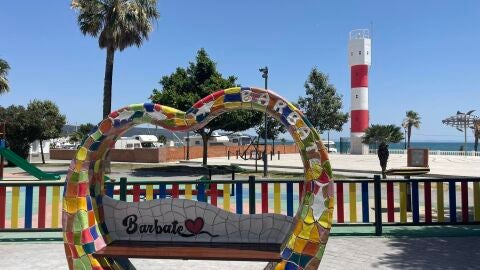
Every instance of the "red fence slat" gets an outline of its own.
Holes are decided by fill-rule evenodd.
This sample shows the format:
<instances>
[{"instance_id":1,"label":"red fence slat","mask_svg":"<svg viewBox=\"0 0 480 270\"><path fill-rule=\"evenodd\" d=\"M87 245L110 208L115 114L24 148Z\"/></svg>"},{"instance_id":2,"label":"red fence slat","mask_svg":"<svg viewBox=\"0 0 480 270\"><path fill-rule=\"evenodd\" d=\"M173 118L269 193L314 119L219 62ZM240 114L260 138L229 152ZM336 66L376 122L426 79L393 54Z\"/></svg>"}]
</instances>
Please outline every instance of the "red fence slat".
<instances>
[{"instance_id":1,"label":"red fence slat","mask_svg":"<svg viewBox=\"0 0 480 270\"><path fill-rule=\"evenodd\" d=\"M394 197L393 184L392 182L388 182L387 185L387 218L388 222L394 222Z\"/></svg>"},{"instance_id":2,"label":"red fence slat","mask_svg":"<svg viewBox=\"0 0 480 270\"><path fill-rule=\"evenodd\" d=\"M6 210L6 187L2 186L0 188L0 228L5 228Z\"/></svg>"},{"instance_id":3,"label":"red fence slat","mask_svg":"<svg viewBox=\"0 0 480 270\"><path fill-rule=\"evenodd\" d=\"M172 187L172 197L175 198L179 198L179 184L173 184Z\"/></svg>"},{"instance_id":4,"label":"red fence slat","mask_svg":"<svg viewBox=\"0 0 480 270\"><path fill-rule=\"evenodd\" d=\"M140 199L140 185L133 185L133 200L134 202L138 202Z\"/></svg>"},{"instance_id":5,"label":"red fence slat","mask_svg":"<svg viewBox=\"0 0 480 270\"><path fill-rule=\"evenodd\" d=\"M38 211L38 228L45 228L46 212L46 186L39 186L39 192Z\"/></svg>"},{"instance_id":6,"label":"red fence slat","mask_svg":"<svg viewBox=\"0 0 480 270\"><path fill-rule=\"evenodd\" d=\"M300 182L299 185L299 202L301 202L303 198L304 192L304 182Z\"/></svg>"},{"instance_id":7,"label":"red fence slat","mask_svg":"<svg viewBox=\"0 0 480 270\"><path fill-rule=\"evenodd\" d=\"M217 206L217 201L218 195L217 184L210 184L211 200L211 204L215 206ZM178 191L178 184L177 186L177 193ZM178 195L177 196L178 198Z\"/></svg>"},{"instance_id":8,"label":"red fence slat","mask_svg":"<svg viewBox=\"0 0 480 270\"><path fill-rule=\"evenodd\" d=\"M337 203L337 222L340 223L344 223L344 198L343 187L343 183L336 183L336 187Z\"/></svg>"},{"instance_id":9,"label":"red fence slat","mask_svg":"<svg viewBox=\"0 0 480 270\"><path fill-rule=\"evenodd\" d=\"M268 183L262 183L261 186L261 197L262 213L268 213Z\"/></svg>"}]
</instances>

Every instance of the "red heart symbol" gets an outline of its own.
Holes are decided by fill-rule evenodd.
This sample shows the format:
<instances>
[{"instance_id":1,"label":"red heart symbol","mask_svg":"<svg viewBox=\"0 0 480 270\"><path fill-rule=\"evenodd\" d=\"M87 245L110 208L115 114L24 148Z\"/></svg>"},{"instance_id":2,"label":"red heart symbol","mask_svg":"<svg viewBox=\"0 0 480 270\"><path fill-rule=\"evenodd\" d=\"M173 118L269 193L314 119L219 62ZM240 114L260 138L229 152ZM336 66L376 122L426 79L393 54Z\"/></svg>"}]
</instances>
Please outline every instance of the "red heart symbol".
<instances>
[{"instance_id":1,"label":"red heart symbol","mask_svg":"<svg viewBox=\"0 0 480 270\"><path fill-rule=\"evenodd\" d=\"M185 226L187 230L191 233L195 235L200 233L204 225L204 221L202 218L198 217L197 217L194 222L191 218L185 221Z\"/></svg>"}]
</instances>

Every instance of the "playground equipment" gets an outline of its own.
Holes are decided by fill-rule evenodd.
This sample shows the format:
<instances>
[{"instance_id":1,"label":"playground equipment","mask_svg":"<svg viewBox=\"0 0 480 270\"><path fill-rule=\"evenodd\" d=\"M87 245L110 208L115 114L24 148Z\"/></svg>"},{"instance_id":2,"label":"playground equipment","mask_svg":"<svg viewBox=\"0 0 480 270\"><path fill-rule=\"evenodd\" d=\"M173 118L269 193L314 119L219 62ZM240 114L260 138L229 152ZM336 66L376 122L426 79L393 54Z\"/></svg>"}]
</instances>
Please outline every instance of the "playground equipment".
<instances>
[{"instance_id":1,"label":"playground equipment","mask_svg":"<svg viewBox=\"0 0 480 270\"><path fill-rule=\"evenodd\" d=\"M40 180L59 180L60 178L59 174L48 173L44 172L10 150L6 148L6 134L5 123L3 123L0 132L0 180L3 180L3 175L4 159L6 159L17 166L36 178Z\"/></svg>"},{"instance_id":2,"label":"playground equipment","mask_svg":"<svg viewBox=\"0 0 480 270\"><path fill-rule=\"evenodd\" d=\"M235 87L216 92L200 100L185 112L158 104L134 104L113 112L96 127L83 142L70 166L65 185L63 207L63 228L66 257L70 269L134 269L128 257L225 260L256 260L269 262L265 269L317 269L324 252L332 222L333 208L333 180L327 152L317 132L297 108L273 92L264 89ZM247 215L230 213L205 202L185 199L167 199L133 202L117 201L105 195L104 176L104 159L120 135L133 126L146 123L157 125L170 130L189 131L199 129L222 113L241 109L251 109L266 112L287 126L300 151L305 170L305 181L301 192L303 196L295 217L272 214Z\"/></svg>"}]
</instances>

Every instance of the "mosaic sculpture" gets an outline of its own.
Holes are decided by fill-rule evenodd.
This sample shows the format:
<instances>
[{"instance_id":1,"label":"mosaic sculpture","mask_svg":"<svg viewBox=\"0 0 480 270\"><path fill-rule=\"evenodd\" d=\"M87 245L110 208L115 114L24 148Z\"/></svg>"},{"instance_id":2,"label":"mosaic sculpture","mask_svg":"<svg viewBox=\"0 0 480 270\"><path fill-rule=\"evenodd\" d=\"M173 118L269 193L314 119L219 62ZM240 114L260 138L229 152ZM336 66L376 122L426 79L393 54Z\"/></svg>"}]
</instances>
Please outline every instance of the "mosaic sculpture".
<instances>
[{"instance_id":1,"label":"mosaic sculpture","mask_svg":"<svg viewBox=\"0 0 480 270\"><path fill-rule=\"evenodd\" d=\"M246 109L266 112L286 126L300 151L305 170L304 196L293 220L293 224L279 251L281 261L277 263L269 263L265 269L317 269L324 252L332 222L333 202L333 180L327 152L316 130L304 116L300 110L272 91L262 89L245 87L237 87L218 91L198 101L186 112L158 104L133 104L113 112L96 127L83 141L70 165L65 185L62 214L64 245L69 269L134 269L128 260L115 258L96 258L91 255L113 241L105 221L104 194L104 161L110 149L114 147L115 141L126 131L136 125L148 123L175 131L193 131L205 126L209 121L225 112ZM200 221L196 220L191 223L192 228Z\"/></svg>"}]
</instances>

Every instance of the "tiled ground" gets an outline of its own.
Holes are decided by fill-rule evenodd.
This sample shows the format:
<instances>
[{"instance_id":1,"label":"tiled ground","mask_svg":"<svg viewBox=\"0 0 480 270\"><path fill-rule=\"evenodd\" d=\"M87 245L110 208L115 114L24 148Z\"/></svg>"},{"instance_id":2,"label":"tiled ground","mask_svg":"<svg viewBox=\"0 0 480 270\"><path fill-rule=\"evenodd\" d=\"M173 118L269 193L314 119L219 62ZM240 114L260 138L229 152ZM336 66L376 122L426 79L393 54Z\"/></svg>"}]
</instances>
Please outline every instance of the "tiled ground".
<instances>
[{"instance_id":1,"label":"tiled ground","mask_svg":"<svg viewBox=\"0 0 480 270\"><path fill-rule=\"evenodd\" d=\"M320 269L338 270L353 269L440 269L448 270L459 269L479 269L480 263L480 237L429 237L415 238L357 237L331 237ZM0 243L0 253L1 269L66 269L66 262L63 251L63 245L59 242L41 243L17 242L13 244ZM209 270L213 269L262 270L266 263L246 262L182 261L178 260L147 260L137 259L133 261L137 269L153 269L172 270L195 269Z\"/></svg>"}]
</instances>

